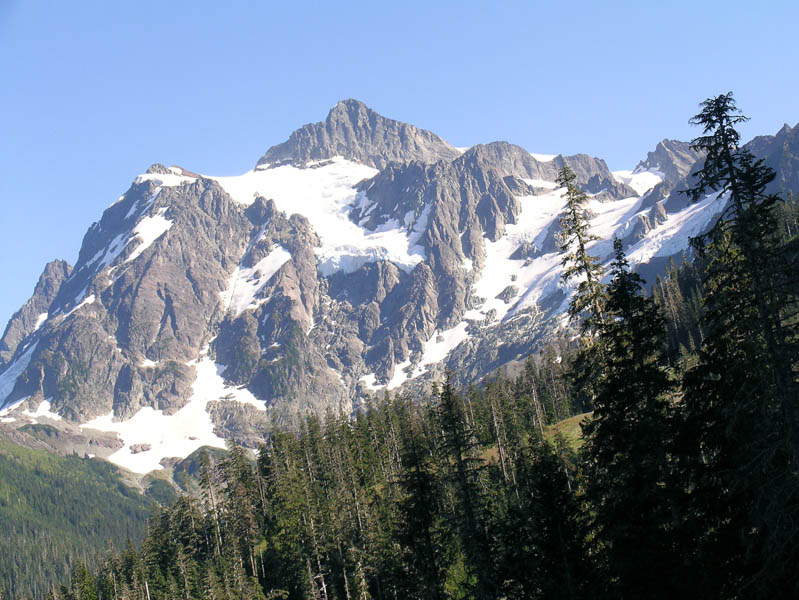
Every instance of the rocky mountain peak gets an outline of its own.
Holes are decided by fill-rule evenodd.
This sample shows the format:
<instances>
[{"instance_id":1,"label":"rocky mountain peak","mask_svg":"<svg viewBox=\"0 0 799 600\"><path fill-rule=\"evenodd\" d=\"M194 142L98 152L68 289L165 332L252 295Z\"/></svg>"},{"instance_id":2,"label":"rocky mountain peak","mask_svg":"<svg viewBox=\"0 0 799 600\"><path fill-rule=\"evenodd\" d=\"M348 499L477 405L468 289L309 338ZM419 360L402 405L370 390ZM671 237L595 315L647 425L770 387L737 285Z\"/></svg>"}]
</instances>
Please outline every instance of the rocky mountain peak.
<instances>
[{"instance_id":1,"label":"rocky mountain peak","mask_svg":"<svg viewBox=\"0 0 799 600\"><path fill-rule=\"evenodd\" d=\"M64 260L54 260L47 263L40 276L31 297L10 319L0 341L0 367L9 361L14 354L20 342L44 323L47 318L49 309L61 285L72 273L72 267Z\"/></svg>"},{"instance_id":2,"label":"rocky mountain peak","mask_svg":"<svg viewBox=\"0 0 799 600\"><path fill-rule=\"evenodd\" d=\"M554 182L557 178L559 170L567 164L574 170L579 184L589 193L603 197L617 199L636 196L636 192L628 186L615 180L604 160L583 154L569 156L557 155L543 161L519 146L503 141L498 141L487 144L476 145L465 152L456 162L476 160L481 164L495 169L500 175L538 182Z\"/></svg>"},{"instance_id":3,"label":"rocky mountain peak","mask_svg":"<svg viewBox=\"0 0 799 600\"><path fill-rule=\"evenodd\" d=\"M671 139L664 139L658 143L654 151L649 152L646 159L638 163L635 172L650 170L656 170L662 172L664 182L674 185L688 175L694 165L703 155L691 149L690 143Z\"/></svg>"},{"instance_id":4,"label":"rocky mountain peak","mask_svg":"<svg viewBox=\"0 0 799 600\"><path fill-rule=\"evenodd\" d=\"M461 153L444 140L432 132L382 116L358 100L348 99L339 102L330 110L325 121L306 125L292 133L287 141L270 148L258 162L258 166L289 164L303 166L310 161L324 160L338 156L382 170L389 162L407 162L415 160L430 163L439 160L452 160Z\"/></svg>"},{"instance_id":5,"label":"rocky mountain peak","mask_svg":"<svg viewBox=\"0 0 799 600\"><path fill-rule=\"evenodd\" d=\"M774 169L778 176L769 185L766 191L784 194L799 186L799 122L795 127L784 124L775 135L764 135L755 137L743 147L764 160L766 165Z\"/></svg>"}]
</instances>

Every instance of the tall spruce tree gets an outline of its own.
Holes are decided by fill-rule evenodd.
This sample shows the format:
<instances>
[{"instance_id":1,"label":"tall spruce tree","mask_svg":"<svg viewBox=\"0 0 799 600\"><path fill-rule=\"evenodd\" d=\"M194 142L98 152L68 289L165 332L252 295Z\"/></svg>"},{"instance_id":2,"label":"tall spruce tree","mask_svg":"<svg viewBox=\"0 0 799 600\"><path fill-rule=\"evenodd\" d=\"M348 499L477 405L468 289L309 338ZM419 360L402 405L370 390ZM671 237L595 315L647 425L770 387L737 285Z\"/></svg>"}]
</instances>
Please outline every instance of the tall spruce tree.
<instances>
[{"instance_id":1,"label":"tall spruce tree","mask_svg":"<svg viewBox=\"0 0 799 600\"><path fill-rule=\"evenodd\" d=\"M580 350L575 357L570 377L574 395L583 410L590 410L593 404L594 390L601 368L599 364L601 349L595 347L593 338L603 322L604 288L602 282L603 270L598 257L590 255L587 248L588 243L600 239L591 233L585 212L588 195L577 187L575 173L567 164L559 171L557 183L565 189L566 206L560 220L561 231L559 236L563 270L561 281L567 284L574 280L579 281L567 311L572 320L581 319L581 329L584 334Z\"/></svg>"},{"instance_id":2,"label":"tall spruce tree","mask_svg":"<svg viewBox=\"0 0 799 600\"><path fill-rule=\"evenodd\" d=\"M459 530L462 547L467 563L464 567L469 579L474 581L473 595L479 599L493 598L495 588L488 549L488 543L484 521L484 501L480 483L481 472L484 462L478 455L478 442L464 410L463 398L455 390L449 373L438 397L438 416L443 439L442 445L445 463L456 501L456 509L452 515L453 523Z\"/></svg>"},{"instance_id":3,"label":"tall spruce tree","mask_svg":"<svg viewBox=\"0 0 799 600\"><path fill-rule=\"evenodd\" d=\"M604 308L606 316L599 329L596 347L601 349L599 361L603 372L595 388L593 417L583 426L585 441L582 455L585 495L588 504L595 551L606 588L596 591L597 596L632 598L674 598L678 590L673 578L679 558L672 546L672 533L676 518L667 447L670 427L671 397L674 385L664 366L665 322L652 298L645 295L641 278L630 270L620 240L614 239L615 254Z\"/></svg>"},{"instance_id":4,"label":"tall spruce tree","mask_svg":"<svg viewBox=\"0 0 799 600\"><path fill-rule=\"evenodd\" d=\"M557 183L565 189L565 196L567 203L560 218L560 249L563 254L562 263L564 270L560 278L565 284L578 279L577 288L569 307L569 315L574 319L583 316L587 317L583 322L584 331L592 331L602 313L602 268L597 257L591 256L587 249L588 243L600 239L595 235L591 234L585 212L588 199L588 195L577 187L575 173L567 164L558 172Z\"/></svg>"},{"instance_id":5,"label":"tall spruce tree","mask_svg":"<svg viewBox=\"0 0 799 600\"><path fill-rule=\"evenodd\" d=\"M749 119L739 113L731 92L702 102L702 111L691 120L692 124L703 126L704 135L692 140L692 149L707 152L704 166L693 174L698 182L687 192L694 202L709 193L729 194L729 201L723 213L706 236L698 238L696 246L701 250L705 249L705 241L709 241L720 259L708 275L716 285L736 286L740 303L751 306L753 321L749 328L756 334L765 359L760 382L780 405L791 444L795 466L799 468L799 392L794 365L799 357L795 331L785 325L782 317L785 311L795 307L797 299L789 290L786 279L794 279L788 271L784 253L779 242L780 235L777 209L780 199L775 195L766 193L766 187L775 177L775 173L747 149L739 147L740 136L734 126ZM730 247L725 254L722 249L723 244Z\"/></svg>"},{"instance_id":6,"label":"tall spruce tree","mask_svg":"<svg viewBox=\"0 0 799 600\"><path fill-rule=\"evenodd\" d=\"M706 100L692 122L703 127L703 135L693 140L692 147L707 154L704 166L694 174L698 181L687 193L696 201L715 193L729 198L724 211L709 232L693 242L700 257L706 262L703 328L707 332L699 352L699 364L687 373L684 382L684 423L680 445L685 483L691 490L689 512L694 563L702 565L704 594L736 596L744 588L748 597L797 597L799 590L791 573L797 559L796 539L799 534L796 473L799 466L799 400L795 369L799 356L795 326L785 319L796 307L795 289L780 238L776 209L779 199L765 191L775 173L740 145L736 125L745 121L730 93Z\"/></svg>"}]
</instances>

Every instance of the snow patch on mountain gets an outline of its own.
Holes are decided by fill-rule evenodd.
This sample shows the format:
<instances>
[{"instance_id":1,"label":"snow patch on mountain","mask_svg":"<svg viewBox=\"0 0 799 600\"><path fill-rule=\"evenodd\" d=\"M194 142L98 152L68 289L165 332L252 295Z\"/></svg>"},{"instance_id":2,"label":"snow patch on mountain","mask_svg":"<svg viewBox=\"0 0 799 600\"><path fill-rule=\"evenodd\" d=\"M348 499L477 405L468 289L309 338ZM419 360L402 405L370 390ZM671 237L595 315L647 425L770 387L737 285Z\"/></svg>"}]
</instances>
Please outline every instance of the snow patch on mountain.
<instances>
[{"instance_id":1,"label":"snow patch on mountain","mask_svg":"<svg viewBox=\"0 0 799 600\"><path fill-rule=\"evenodd\" d=\"M248 206L259 196L274 200L278 209L290 215L297 213L306 217L321 240L321 247L315 248L320 274L329 276L338 271L353 272L366 263L387 259L408 272L425 258L424 251L417 243L426 225L426 219L419 218L410 233L398 220L393 220L372 231L351 222L349 216L353 204L364 200L354 188L357 183L378 173L375 169L337 157L306 169L287 165L266 169L260 168L235 177L213 177L233 199Z\"/></svg>"},{"instance_id":2,"label":"snow patch on mountain","mask_svg":"<svg viewBox=\"0 0 799 600\"><path fill-rule=\"evenodd\" d=\"M422 357L415 369L412 376L417 377L424 373L428 365L437 363L443 361L449 354L453 350L464 341L471 337L467 331L468 323L464 321L449 330L434 333L429 340L425 342Z\"/></svg>"},{"instance_id":3,"label":"snow patch on mountain","mask_svg":"<svg viewBox=\"0 0 799 600\"><path fill-rule=\"evenodd\" d=\"M174 223L163 216L168 207L163 207L158 210L156 214L142 218L133 229L131 240L138 238L140 243L125 260L126 263L135 260L139 256L156 240L168 231Z\"/></svg>"},{"instance_id":4,"label":"snow patch on mountain","mask_svg":"<svg viewBox=\"0 0 799 600\"><path fill-rule=\"evenodd\" d=\"M4 415L13 407L4 407L4 406L8 397L12 392L16 384L18 378L28 366L31 360L38 343L36 341L11 363L0 375L0 406L5 408L0 411L0 416Z\"/></svg>"},{"instance_id":5,"label":"snow patch on mountain","mask_svg":"<svg viewBox=\"0 0 799 600\"><path fill-rule=\"evenodd\" d=\"M518 298L524 295L530 303L537 301L545 291L552 287L552 280L557 280L560 258L555 252L528 260L518 260L509 258L519 246L526 243L541 248L551 224L557 220L566 202L562 188L540 196L527 196L519 198L521 211L515 224L508 224L504 235L495 242L485 240L486 256L483 268L473 288L475 295L486 300L479 308L468 312L469 318L485 318L491 311L495 311L494 320L502 320ZM515 287L517 292L510 302L497 297L509 286ZM531 294L531 288L535 288L537 293Z\"/></svg>"},{"instance_id":6,"label":"snow patch on mountain","mask_svg":"<svg viewBox=\"0 0 799 600\"><path fill-rule=\"evenodd\" d=\"M724 207L728 199L728 195L721 196L717 193L707 195L700 201L689 205L681 211L668 215L665 221L647 233L646 237L630 248L628 252L628 259L632 265L649 262L652 258L672 256L688 248L691 237L695 237L707 230L713 219L717 217Z\"/></svg>"},{"instance_id":7,"label":"snow patch on mountain","mask_svg":"<svg viewBox=\"0 0 799 600\"><path fill-rule=\"evenodd\" d=\"M639 195L643 195L648 191L653 188L665 178L663 172L657 169L638 169L634 170L621 170L612 172L613 177L619 182L627 185L634 189Z\"/></svg>"},{"instance_id":8,"label":"snow patch on mountain","mask_svg":"<svg viewBox=\"0 0 799 600\"><path fill-rule=\"evenodd\" d=\"M553 190L558 188L558 184L555 182L551 182L546 180L538 179L530 179L524 178L521 180L529 185L534 187L538 187Z\"/></svg>"},{"instance_id":9,"label":"snow patch on mountain","mask_svg":"<svg viewBox=\"0 0 799 600\"><path fill-rule=\"evenodd\" d=\"M540 162L550 162L555 159L559 155L553 154L528 153L535 159Z\"/></svg>"},{"instance_id":10,"label":"snow patch on mountain","mask_svg":"<svg viewBox=\"0 0 799 600\"><path fill-rule=\"evenodd\" d=\"M172 172L168 174L162 173L148 173L137 176L134 181L138 184L148 181L156 181L160 186L173 187L179 186L183 184L196 181L197 177L178 174L176 168L170 168Z\"/></svg>"},{"instance_id":11,"label":"snow patch on mountain","mask_svg":"<svg viewBox=\"0 0 799 600\"><path fill-rule=\"evenodd\" d=\"M385 387L376 383L376 373L369 373L360 377L359 381L363 383L369 390L375 392Z\"/></svg>"},{"instance_id":12,"label":"snow patch on mountain","mask_svg":"<svg viewBox=\"0 0 799 600\"><path fill-rule=\"evenodd\" d=\"M80 302L80 303L75 306L64 315L65 319L71 315L84 306L92 304L95 302L96 298L95 294L91 294Z\"/></svg>"},{"instance_id":13,"label":"snow patch on mountain","mask_svg":"<svg viewBox=\"0 0 799 600\"><path fill-rule=\"evenodd\" d=\"M94 272L99 272L111 265L122 252L128 243L128 232L117 234L106 247L100 250L86 263L79 268L78 271L82 270L82 268L90 266L96 263L94 267Z\"/></svg>"},{"instance_id":14,"label":"snow patch on mountain","mask_svg":"<svg viewBox=\"0 0 799 600\"><path fill-rule=\"evenodd\" d=\"M216 363L207 355L207 347L198 359L187 364L195 367L197 375L192 387L192 395L188 403L172 415L166 415L162 411L147 407L142 408L130 419L123 421L115 421L113 411L79 426L83 429L93 429L106 432L116 432L125 446L108 457L109 461L133 472L141 474L164 468L160 461L169 457L185 457L202 446L225 448L225 440L214 433L214 425L208 412L208 403L214 401L234 401L252 405L265 411L265 404L257 399L247 389L227 385L222 376L227 367Z\"/></svg>"},{"instance_id":15,"label":"snow patch on mountain","mask_svg":"<svg viewBox=\"0 0 799 600\"><path fill-rule=\"evenodd\" d=\"M51 402L52 398L47 398L41 402L35 411L22 411L23 414L36 419L43 417L58 421L62 420L62 417L58 414L52 411Z\"/></svg>"},{"instance_id":16,"label":"snow patch on mountain","mask_svg":"<svg viewBox=\"0 0 799 600\"><path fill-rule=\"evenodd\" d=\"M49 316L50 315L46 312L39 314L33 330L34 332L41 328L41 327L47 320Z\"/></svg>"},{"instance_id":17,"label":"snow patch on mountain","mask_svg":"<svg viewBox=\"0 0 799 600\"><path fill-rule=\"evenodd\" d=\"M266 300L264 299L256 299L257 294L291 257L291 253L278 244L271 252L252 267L248 268L237 267L230 278L228 288L221 294L223 303L233 315L237 317L246 310L256 308Z\"/></svg>"},{"instance_id":18,"label":"snow patch on mountain","mask_svg":"<svg viewBox=\"0 0 799 600\"><path fill-rule=\"evenodd\" d=\"M411 359L406 359L406 360L394 366L394 372L392 378L385 387L388 390L392 390L402 385L409 377L407 370L411 365Z\"/></svg>"}]
</instances>

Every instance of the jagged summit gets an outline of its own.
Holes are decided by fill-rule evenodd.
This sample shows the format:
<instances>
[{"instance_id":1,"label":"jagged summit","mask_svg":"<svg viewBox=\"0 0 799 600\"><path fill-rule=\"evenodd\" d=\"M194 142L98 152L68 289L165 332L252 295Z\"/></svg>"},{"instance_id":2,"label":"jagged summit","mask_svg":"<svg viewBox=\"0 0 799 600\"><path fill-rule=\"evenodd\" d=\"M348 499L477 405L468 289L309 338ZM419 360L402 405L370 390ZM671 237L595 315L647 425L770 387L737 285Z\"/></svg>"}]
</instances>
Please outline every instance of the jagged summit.
<instances>
[{"instance_id":1,"label":"jagged summit","mask_svg":"<svg viewBox=\"0 0 799 600\"><path fill-rule=\"evenodd\" d=\"M40 276L31 297L10 319L0 340L0 369L14 354L19 344L22 340L41 326L47 317L47 312L61 285L72 274L72 266L62 260L54 260L47 263Z\"/></svg>"},{"instance_id":2,"label":"jagged summit","mask_svg":"<svg viewBox=\"0 0 799 600\"><path fill-rule=\"evenodd\" d=\"M647 158L638 164L635 171L639 172L649 170L661 171L664 181L674 184L687 176L696 162L701 158L700 154L690 148L690 143L671 139L664 139L657 144L655 149L647 154Z\"/></svg>"},{"instance_id":3,"label":"jagged summit","mask_svg":"<svg viewBox=\"0 0 799 600\"><path fill-rule=\"evenodd\" d=\"M257 166L287 164L302 166L310 161L329 159L338 156L382 170L389 162L407 162L415 160L428 163L443 159L451 160L459 156L460 152L436 134L420 128L384 117L358 100L348 99L339 102L332 108L323 122L308 124L293 132L287 141L270 148L258 162Z\"/></svg>"},{"instance_id":4,"label":"jagged summit","mask_svg":"<svg viewBox=\"0 0 799 600\"><path fill-rule=\"evenodd\" d=\"M567 156L559 155L548 157L544 160L540 155L531 154L519 146L503 141L475 145L466 151L459 160L475 159L491 166L503 175L508 175L531 181L534 186L543 182L555 182L560 169L567 164L576 172L578 182L590 193L616 199L637 196L636 191L627 185L615 179L604 160L584 154Z\"/></svg>"},{"instance_id":5,"label":"jagged summit","mask_svg":"<svg viewBox=\"0 0 799 600\"><path fill-rule=\"evenodd\" d=\"M799 187L799 123L792 127L785 123L775 135L769 135L757 136L745 146L757 156L762 157L767 165L776 171L777 176L767 189L768 192L786 193Z\"/></svg>"}]
</instances>

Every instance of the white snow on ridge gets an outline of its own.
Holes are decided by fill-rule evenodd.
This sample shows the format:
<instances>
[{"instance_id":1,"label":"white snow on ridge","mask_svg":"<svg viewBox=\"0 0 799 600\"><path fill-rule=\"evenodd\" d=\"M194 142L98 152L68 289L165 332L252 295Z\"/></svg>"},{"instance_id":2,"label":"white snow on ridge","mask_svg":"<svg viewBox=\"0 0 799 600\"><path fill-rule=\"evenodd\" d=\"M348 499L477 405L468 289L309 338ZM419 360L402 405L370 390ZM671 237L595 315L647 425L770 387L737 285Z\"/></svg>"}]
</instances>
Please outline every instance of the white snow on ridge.
<instances>
[{"instance_id":1,"label":"white snow on ridge","mask_svg":"<svg viewBox=\"0 0 799 600\"><path fill-rule=\"evenodd\" d=\"M509 258L524 241L541 248L549 227L559 216L566 202L561 188L540 196L528 196L519 198L521 211L515 224L508 224L504 235L494 243L485 239L486 259L479 279L474 285L474 293L486 301L477 311L469 311L469 317L478 318L478 314L484 315L492 310L496 311L496 320L502 320L517 300L524 296L524 306L533 304L544 295L554 290L558 283L560 256L556 253L539 256L526 265L524 260L513 260ZM516 296L508 303L495 297L512 285L518 289Z\"/></svg>"},{"instance_id":2,"label":"white snow on ridge","mask_svg":"<svg viewBox=\"0 0 799 600\"><path fill-rule=\"evenodd\" d=\"M559 155L553 154L528 153L535 159L540 162L550 162L555 159Z\"/></svg>"},{"instance_id":3,"label":"white snow on ridge","mask_svg":"<svg viewBox=\"0 0 799 600\"><path fill-rule=\"evenodd\" d=\"M157 186L154 190L152 194L149 198L144 201L144 205L141 209L138 205L142 204L142 200L140 199L131 206L128 212L124 218L126 220L132 217L138 212L142 213L148 209L155 201L161 190L162 186Z\"/></svg>"},{"instance_id":4,"label":"white snow on ridge","mask_svg":"<svg viewBox=\"0 0 799 600\"><path fill-rule=\"evenodd\" d=\"M366 387L371 391L375 392L385 387L376 383L376 373L370 373L360 377L359 381L363 382Z\"/></svg>"},{"instance_id":5,"label":"white snow on ridge","mask_svg":"<svg viewBox=\"0 0 799 600\"><path fill-rule=\"evenodd\" d=\"M509 258L523 242L541 248L551 225L555 227L567 201L562 197L564 191L561 187L541 196L529 196L519 198L522 209L516 223L507 225L505 235L495 242L486 240L486 261L479 279L474 285L474 293L486 300L479 308L468 311L465 317L478 320L483 318L492 310L496 311L495 320L499 321L514 315L520 310L534 306L542 299L555 291L560 285L561 264L562 256L557 251L538 256L531 260L514 260ZM587 207L593 215L590 220L591 232L601 238L589 246L590 250L604 261L611 253L613 236L637 211L641 202L640 196L609 202L591 201ZM509 286L516 287L516 294L507 302L496 297Z\"/></svg>"},{"instance_id":6,"label":"white snow on ridge","mask_svg":"<svg viewBox=\"0 0 799 600\"><path fill-rule=\"evenodd\" d=\"M656 169L650 169L639 171L622 170L612 172L613 177L619 182L627 185L634 189L640 195L642 195L654 187L663 180L664 174L660 171Z\"/></svg>"},{"instance_id":7,"label":"white snow on ridge","mask_svg":"<svg viewBox=\"0 0 799 600\"><path fill-rule=\"evenodd\" d=\"M263 287L291 257L290 253L278 244L271 252L252 267L248 268L236 268L229 281L228 289L222 293L222 301L236 317L246 310L259 306L264 301L256 299L256 295Z\"/></svg>"},{"instance_id":8,"label":"white snow on ridge","mask_svg":"<svg viewBox=\"0 0 799 600\"><path fill-rule=\"evenodd\" d=\"M142 218L133 229L131 240L138 238L141 242L126 259L125 262L131 262L137 258L156 240L169 230L174 222L163 217L168 207L163 207L158 210L156 214Z\"/></svg>"},{"instance_id":9,"label":"white snow on ridge","mask_svg":"<svg viewBox=\"0 0 799 600\"><path fill-rule=\"evenodd\" d=\"M91 294L74 307L64 315L64 318L67 318L83 306L92 304L96 299L95 294Z\"/></svg>"},{"instance_id":10,"label":"white snow on ridge","mask_svg":"<svg viewBox=\"0 0 799 600\"><path fill-rule=\"evenodd\" d=\"M28 366L38 343L38 341L32 344L28 349L13 362L6 369L0 376L0 407L4 404L6 400L13 390L18 378ZM4 415L13 407L7 407L0 410L0 415Z\"/></svg>"},{"instance_id":11,"label":"white snow on ridge","mask_svg":"<svg viewBox=\"0 0 799 600\"><path fill-rule=\"evenodd\" d=\"M195 181L198 177L189 176L176 173L177 169L173 168L169 168L172 172L168 174L154 173L147 173L139 175L135 179L135 183L142 183L146 181L157 181L161 186L170 187L174 187L179 186L185 183Z\"/></svg>"},{"instance_id":12,"label":"white snow on ridge","mask_svg":"<svg viewBox=\"0 0 799 600\"><path fill-rule=\"evenodd\" d=\"M47 398L41 402L35 411L22 411L22 413L30 417L36 418L45 417L56 421L63 420L61 416L51 410L51 402L52 398Z\"/></svg>"},{"instance_id":13,"label":"white snow on ridge","mask_svg":"<svg viewBox=\"0 0 799 600\"><path fill-rule=\"evenodd\" d=\"M702 201L690 204L680 212L668 215L666 220L648 233L646 237L630 248L627 253L628 259L632 265L649 262L652 258L672 256L687 248L691 237L696 237L706 230L710 223L722 210L728 199L728 195L722 196L716 193L707 195Z\"/></svg>"},{"instance_id":14,"label":"white snow on ridge","mask_svg":"<svg viewBox=\"0 0 799 600\"><path fill-rule=\"evenodd\" d=\"M374 176L378 170L337 157L321 167L303 169L288 165L267 169L260 168L235 177L213 177L234 200L245 205L251 204L258 195L274 200L278 209L290 215L298 213L306 217L321 240L321 247L315 248L320 272L325 277L337 271L351 272L368 262L387 259L408 272L424 258L424 250L416 244L426 224L421 216L411 234L397 221L388 223L371 232L349 221L348 213L359 196L354 187L358 182Z\"/></svg>"},{"instance_id":15,"label":"white snow on ridge","mask_svg":"<svg viewBox=\"0 0 799 600\"><path fill-rule=\"evenodd\" d=\"M113 421L113 412L80 425L81 428L117 433L124 443L123 447L108 457L109 461L133 472L142 474L163 468L160 461L168 457L179 457L184 458L202 446L225 447L225 440L214 433L214 426L207 411L208 403L216 400L241 402L265 410L265 404L254 397L248 390L227 385L222 377L225 367L214 363L207 355L207 348L199 359L188 363L196 367L197 377L192 386L193 393L188 403L173 415L165 415L162 411L147 407L140 409L132 418L125 421ZM142 444L150 444L150 450L133 453L130 447Z\"/></svg>"},{"instance_id":16,"label":"white snow on ridge","mask_svg":"<svg viewBox=\"0 0 799 600\"><path fill-rule=\"evenodd\" d=\"M127 231L119 234L104 248L98 251L84 266L92 265L97 261L97 266L93 268L95 272L99 272L111 265L122 252L126 246L129 240Z\"/></svg>"},{"instance_id":17,"label":"white snow on ridge","mask_svg":"<svg viewBox=\"0 0 799 600\"><path fill-rule=\"evenodd\" d=\"M44 312L39 314L33 331L37 331L47 320L49 316L48 312Z\"/></svg>"},{"instance_id":18,"label":"white snow on ridge","mask_svg":"<svg viewBox=\"0 0 799 600\"><path fill-rule=\"evenodd\" d=\"M394 366L394 372L392 378L385 387L388 390L392 390L402 385L409 377L406 371L412 363L409 358L404 361L395 365Z\"/></svg>"},{"instance_id":19,"label":"white snow on ridge","mask_svg":"<svg viewBox=\"0 0 799 600\"><path fill-rule=\"evenodd\" d=\"M631 222L632 217L638 212L643 199L642 197L633 197L609 202L593 200L588 203L587 208L593 215L589 222L590 226L590 233L599 236L599 240L589 243L588 247L594 255L599 257L602 262L612 256L612 240L620 228Z\"/></svg>"},{"instance_id":20,"label":"white snow on ridge","mask_svg":"<svg viewBox=\"0 0 799 600\"><path fill-rule=\"evenodd\" d=\"M414 370L412 377L414 378L424 373L427 366L444 360L449 354L453 350L461 343L471 336L467 333L468 323L464 321L452 328L448 330L440 332L436 331L430 339L424 343L424 348L422 358Z\"/></svg>"},{"instance_id":21,"label":"white snow on ridge","mask_svg":"<svg viewBox=\"0 0 799 600\"><path fill-rule=\"evenodd\" d=\"M555 182L551 182L546 180L536 179L529 179L523 178L522 180L529 185L536 187L544 188L553 190L558 188L558 184Z\"/></svg>"}]
</instances>

